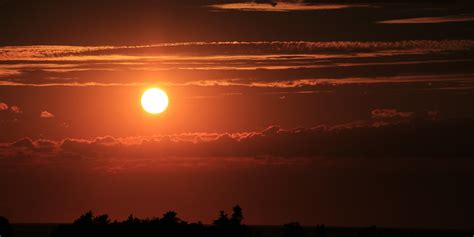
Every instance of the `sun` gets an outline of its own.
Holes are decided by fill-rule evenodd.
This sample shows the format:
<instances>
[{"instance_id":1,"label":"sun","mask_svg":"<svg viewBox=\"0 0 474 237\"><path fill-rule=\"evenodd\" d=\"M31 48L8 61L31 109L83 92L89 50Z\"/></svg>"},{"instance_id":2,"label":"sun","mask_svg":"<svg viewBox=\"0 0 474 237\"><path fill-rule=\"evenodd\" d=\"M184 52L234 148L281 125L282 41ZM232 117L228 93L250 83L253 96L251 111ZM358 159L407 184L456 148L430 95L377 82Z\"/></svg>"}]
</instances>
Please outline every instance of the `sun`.
<instances>
[{"instance_id":1,"label":"sun","mask_svg":"<svg viewBox=\"0 0 474 237\"><path fill-rule=\"evenodd\" d=\"M147 112L151 114L158 114L163 112L167 109L169 102L169 100L167 94L162 90L158 88L150 88L144 92L141 98L141 102L143 109Z\"/></svg>"}]
</instances>

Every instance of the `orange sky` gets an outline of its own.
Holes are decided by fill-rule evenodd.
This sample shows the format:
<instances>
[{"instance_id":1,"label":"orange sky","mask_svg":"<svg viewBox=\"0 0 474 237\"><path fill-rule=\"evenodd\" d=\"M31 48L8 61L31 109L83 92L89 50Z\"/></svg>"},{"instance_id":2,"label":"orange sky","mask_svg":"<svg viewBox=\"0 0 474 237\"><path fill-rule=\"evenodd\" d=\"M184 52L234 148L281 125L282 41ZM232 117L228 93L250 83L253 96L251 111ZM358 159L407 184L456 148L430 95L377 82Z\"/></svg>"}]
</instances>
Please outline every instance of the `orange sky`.
<instances>
[{"instance_id":1,"label":"orange sky","mask_svg":"<svg viewBox=\"0 0 474 237\"><path fill-rule=\"evenodd\" d=\"M150 217L172 209L190 221L201 220L209 224L220 210L238 203L244 208L247 224L280 224L293 221L316 225L471 228L468 216L474 209L471 190L473 146L471 135L474 130L473 36L472 5L469 1L398 1L396 5L381 1L366 1L356 4L345 1L284 1L276 5L246 1L100 1L60 1L0 0L0 167L0 213L15 222L68 222L87 210L109 213L114 218L122 218L131 213L141 217ZM170 100L169 108L162 114L152 115L142 109L140 101L143 92L152 86L166 90Z\"/></svg>"}]
</instances>

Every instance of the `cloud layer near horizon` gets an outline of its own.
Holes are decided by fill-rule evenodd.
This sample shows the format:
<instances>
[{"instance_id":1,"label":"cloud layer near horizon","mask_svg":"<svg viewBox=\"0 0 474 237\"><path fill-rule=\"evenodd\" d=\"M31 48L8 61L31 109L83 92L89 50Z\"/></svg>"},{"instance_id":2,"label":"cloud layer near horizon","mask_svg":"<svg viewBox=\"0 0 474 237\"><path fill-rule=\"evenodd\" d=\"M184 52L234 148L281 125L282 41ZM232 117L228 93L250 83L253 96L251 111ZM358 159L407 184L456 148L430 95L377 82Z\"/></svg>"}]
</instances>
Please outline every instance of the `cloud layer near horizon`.
<instances>
[{"instance_id":1,"label":"cloud layer near horizon","mask_svg":"<svg viewBox=\"0 0 474 237\"><path fill-rule=\"evenodd\" d=\"M184 134L118 138L110 136L100 137L92 139L66 139L59 141L22 139L12 143L5 143L0 146L0 161L7 162L29 159L47 161L52 158L71 159L117 159L121 158L132 159L154 159L180 157L200 158L198 157L228 157L232 158L249 157L258 159L273 158L345 157L469 157L474 154L474 145L468 137L474 132L474 120L439 120L413 119L413 114L391 110L374 110L373 114L378 118L373 122L358 122L331 127L323 126L308 128L284 129L277 126L272 126L262 131L234 133L188 133Z\"/></svg>"}]
</instances>

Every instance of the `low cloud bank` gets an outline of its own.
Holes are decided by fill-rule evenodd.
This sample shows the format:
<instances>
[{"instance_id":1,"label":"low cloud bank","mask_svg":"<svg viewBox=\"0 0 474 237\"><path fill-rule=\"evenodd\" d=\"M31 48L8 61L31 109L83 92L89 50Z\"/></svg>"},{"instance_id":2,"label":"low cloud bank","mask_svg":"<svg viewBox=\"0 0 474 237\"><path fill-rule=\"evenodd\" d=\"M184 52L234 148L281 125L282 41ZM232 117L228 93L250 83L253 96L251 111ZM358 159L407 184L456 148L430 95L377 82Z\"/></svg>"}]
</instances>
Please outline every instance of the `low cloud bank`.
<instances>
[{"instance_id":1,"label":"low cloud bank","mask_svg":"<svg viewBox=\"0 0 474 237\"><path fill-rule=\"evenodd\" d=\"M474 131L474 120L470 119L444 120L436 120L428 118L415 118L410 114L402 112L388 110L381 112L373 112L378 120L369 122L358 122L331 127L321 126L306 128L284 129L277 126L271 126L262 131L235 133L197 133L140 137L118 138L108 136L91 139L73 139L69 138L62 141L34 140L25 138L15 142L1 145L0 150L0 158L7 159L31 157L82 158L103 159L124 157L129 158L192 157L272 157L289 158L325 156L330 157L342 156L347 157L463 157L469 157L474 155L474 141L470 139ZM401 117L400 122L393 122L393 117ZM413 119L405 121L409 116ZM436 114L431 111L428 115Z\"/></svg>"}]
</instances>

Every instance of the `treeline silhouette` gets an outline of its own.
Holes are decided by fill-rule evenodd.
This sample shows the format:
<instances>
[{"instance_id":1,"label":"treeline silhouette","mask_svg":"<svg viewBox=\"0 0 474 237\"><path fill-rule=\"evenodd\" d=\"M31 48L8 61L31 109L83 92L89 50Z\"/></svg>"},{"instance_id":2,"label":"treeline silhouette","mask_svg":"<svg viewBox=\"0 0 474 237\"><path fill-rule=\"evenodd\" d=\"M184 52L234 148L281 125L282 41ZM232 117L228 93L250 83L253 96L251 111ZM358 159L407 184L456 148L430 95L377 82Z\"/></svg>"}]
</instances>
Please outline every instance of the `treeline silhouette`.
<instances>
[{"instance_id":1,"label":"treeline silhouette","mask_svg":"<svg viewBox=\"0 0 474 237\"><path fill-rule=\"evenodd\" d=\"M222 210L217 219L210 225L204 225L200 222L194 223L189 223L179 218L174 211L165 212L161 218L153 218L141 219L131 215L126 220L120 221L111 221L107 214L96 216L90 211L82 215L70 225L62 225L51 235L54 237L79 237L88 236L92 237L115 236L140 237L175 236L204 237L213 237L226 236L235 237L244 236L248 229L242 222L243 218L242 208L238 205L233 208L233 211L230 217Z\"/></svg>"},{"instance_id":2,"label":"treeline silhouette","mask_svg":"<svg viewBox=\"0 0 474 237\"><path fill-rule=\"evenodd\" d=\"M397 237L401 236L420 237L455 237L474 236L474 231L470 230L425 230L405 229L379 228L375 226L354 228L344 227L327 227L323 225L319 225L314 227L303 227L297 222L292 222L279 227L275 226L256 226L248 227L242 223L244 218L242 208L237 205L230 216L222 210L216 220L210 225L205 225L201 222L193 223L189 223L179 218L176 212L170 211L163 214L162 217L141 219L131 215L126 220L120 221L112 221L108 215L95 215L90 211L82 215L71 224L66 224L60 225L52 232L51 237L104 237L109 236L120 237L124 236L131 237L171 237L175 236L196 237L297 237L310 236L314 237L345 236L370 237ZM16 237L15 230L6 218L0 216L0 237ZM29 234L27 235L18 235L18 237L29 236L35 236Z\"/></svg>"},{"instance_id":3,"label":"treeline silhouette","mask_svg":"<svg viewBox=\"0 0 474 237\"><path fill-rule=\"evenodd\" d=\"M0 216L0 237L11 237L12 235L12 228L7 218Z\"/></svg>"}]
</instances>

